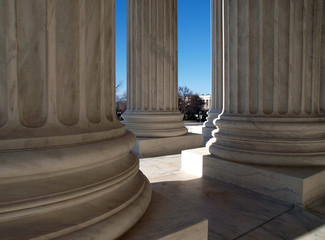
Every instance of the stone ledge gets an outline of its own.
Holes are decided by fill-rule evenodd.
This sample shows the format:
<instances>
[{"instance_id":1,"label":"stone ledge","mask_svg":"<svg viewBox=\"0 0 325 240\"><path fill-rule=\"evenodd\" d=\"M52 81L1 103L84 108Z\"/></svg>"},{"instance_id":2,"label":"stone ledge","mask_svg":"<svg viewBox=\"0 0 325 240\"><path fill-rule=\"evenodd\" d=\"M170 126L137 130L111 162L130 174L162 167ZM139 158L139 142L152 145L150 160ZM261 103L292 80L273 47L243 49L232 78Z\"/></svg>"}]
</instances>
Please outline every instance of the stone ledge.
<instances>
[{"instance_id":1,"label":"stone ledge","mask_svg":"<svg viewBox=\"0 0 325 240\"><path fill-rule=\"evenodd\" d=\"M174 137L158 138L137 138L136 144L132 150L137 156L142 157L149 157L165 155L181 153L182 150L187 149L202 147L203 135L199 134L186 134L186 135Z\"/></svg>"},{"instance_id":2,"label":"stone ledge","mask_svg":"<svg viewBox=\"0 0 325 240\"><path fill-rule=\"evenodd\" d=\"M185 150L182 155L182 169L186 171L190 169L198 169L201 165L202 169L202 175L208 177L224 182L236 185L271 197L292 204L302 207L306 207L307 205L320 198L325 196L325 167L284 167L264 166L244 164L223 160L210 155L204 148Z\"/></svg>"},{"instance_id":3,"label":"stone ledge","mask_svg":"<svg viewBox=\"0 0 325 240\"><path fill-rule=\"evenodd\" d=\"M203 163L203 175L214 178L218 180L236 185L257 192L264 194L273 198L281 200L301 207L305 207L309 203L325 195L325 167L276 167L252 165L238 163L222 160L210 155L204 156Z\"/></svg>"},{"instance_id":4,"label":"stone ledge","mask_svg":"<svg viewBox=\"0 0 325 240\"><path fill-rule=\"evenodd\" d=\"M192 210L173 202L154 191L153 190L151 204L146 212L139 222L135 225L125 234L118 240L140 240L144 239L167 240L208 240L208 220L192 212Z\"/></svg>"}]
</instances>

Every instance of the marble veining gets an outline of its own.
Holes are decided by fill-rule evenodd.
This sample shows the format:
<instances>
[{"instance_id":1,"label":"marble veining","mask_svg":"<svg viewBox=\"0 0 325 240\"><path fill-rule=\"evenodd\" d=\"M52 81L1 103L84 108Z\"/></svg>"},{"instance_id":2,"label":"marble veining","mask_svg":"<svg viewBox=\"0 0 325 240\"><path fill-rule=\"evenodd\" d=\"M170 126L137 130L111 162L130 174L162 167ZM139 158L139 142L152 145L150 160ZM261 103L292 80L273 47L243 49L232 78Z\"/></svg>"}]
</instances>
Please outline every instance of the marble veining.
<instances>
[{"instance_id":1,"label":"marble veining","mask_svg":"<svg viewBox=\"0 0 325 240\"><path fill-rule=\"evenodd\" d=\"M141 168L149 172L163 164L166 168L165 172L150 175L149 179L152 184L153 190L175 202L190 208L198 214L208 219L209 223L209 239L213 240L220 239L307 239L320 240L324 239L325 215L316 214L308 210L304 210L291 204L288 204L267 196L233 185L210 179L200 178L183 171L167 174L168 164L172 159L175 163L168 170L174 170L181 160L179 156L175 155L162 158L158 157L145 159L141 159ZM306 175L306 171L302 170L302 175ZM319 205L324 204L322 200ZM316 209L315 205L310 207Z\"/></svg>"}]
</instances>

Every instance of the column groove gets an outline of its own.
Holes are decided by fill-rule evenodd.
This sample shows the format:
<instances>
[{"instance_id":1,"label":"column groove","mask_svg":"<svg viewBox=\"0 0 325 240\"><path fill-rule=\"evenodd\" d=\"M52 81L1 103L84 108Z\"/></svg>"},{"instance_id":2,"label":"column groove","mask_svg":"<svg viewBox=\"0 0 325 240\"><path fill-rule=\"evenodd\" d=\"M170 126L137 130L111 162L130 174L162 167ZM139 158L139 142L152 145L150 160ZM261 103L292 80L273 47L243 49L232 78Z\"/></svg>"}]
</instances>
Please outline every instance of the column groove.
<instances>
[{"instance_id":1,"label":"column groove","mask_svg":"<svg viewBox=\"0 0 325 240\"><path fill-rule=\"evenodd\" d=\"M68 126L76 125L79 120L80 102L80 95L79 87L80 85L79 76L83 77L84 73L79 75L79 20L79 5L78 1L70 1L66 4L64 0L56 1L56 80L57 90L56 94L58 118L61 124ZM70 46L67 51L66 46ZM82 72L84 68L82 64Z\"/></svg>"},{"instance_id":2,"label":"column groove","mask_svg":"<svg viewBox=\"0 0 325 240\"><path fill-rule=\"evenodd\" d=\"M16 1L4 1L4 10L6 10L5 19L5 27L6 35L5 33L6 45L6 58L7 66L6 73L7 79L6 77L7 83L7 96L13 96L8 103L8 116L6 124L9 125L20 125L19 111L18 104L18 80L17 57L17 39L16 28L17 24L16 15Z\"/></svg>"},{"instance_id":3,"label":"column groove","mask_svg":"<svg viewBox=\"0 0 325 240\"><path fill-rule=\"evenodd\" d=\"M86 110L88 121L96 124L101 121L101 94L100 59L101 52L100 49L100 1L94 0L91 1L87 0L85 3L85 28L86 34L85 49L85 53L86 61L85 59L86 84L85 88L86 92Z\"/></svg>"},{"instance_id":4,"label":"column groove","mask_svg":"<svg viewBox=\"0 0 325 240\"><path fill-rule=\"evenodd\" d=\"M275 0L274 3L274 40L273 38L274 44L274 51L273 56L274 56L273 60L274 70L274 74L273 99L273 111L275 114L279 114L278 108L278 100L277 91L276 91L279 86L279 63L278 59L279 53L279 4L278 0Z\"/></svg>"},{"instance_id":5,"label":"column groove","mask_svg":"<svg viewBox=\"0 0 325 240\"><path fill-rule=\"evenodd\" d=\"M237 0L232 0L231 2L230 0L229 13L229 35L230 39L229 40L230 44L234 46L234 48L229 49L230 51L230 65L233 69L230 72L230 82L231 88L229 88L230 94L230 112L233 113L237 113L238 111L238 21L237 17L238 13L238 4Z\"/></svg>"},{"instance_id":6,"label":"column groove","mask_svg":"<svg viewBox=\"0 0 325 240\"><path fill-rule=\"evenodd\" d=\"M174 61L173 68L174 66L174 80L173 78L175 95L174 97L175 105L175 111L178 111L178 33L178 12L177 14L178 8L178 2L179 1L171 0L173 4L173 14L172 19L174 19L174 21L172 25L176 26L175 27L173 34L174 38L174 49L173 53ZM176 55L175 53L176 51Z\"/></svg>"},{"instance_id":7,"label":"column groove","mask_svg":"<svg viewBox=\"0 0 325 240\"><path fill-rule=\"evenodd\" d=\"M260 36L259 38L260 33L259 29L260 19L258 8L259 8L261 3L259 0L255 0L250 2L249 9L249 32L250 36L249 47L249 64L252 69L249 73L249 84L248 88L249 94L248 92L249 97L247 98L249 101L248 105L249 113L254 114L258 112L258 105L259 101L258 100L259 96L258 91L259 85L258 81L260 73L258 69L260 61L259 57L259 53L260 43L259 45ZM254 31L254 29L258 29L258 31Z\"/></svg>"},{"instance_id":8,"label":"column groove","mask_svg":"<svg viewBox=\"0 0 325 240\"><path fill-rule=\"evenodd\" d=\"M278 83L277 92L278 92L277 96L278 100L278 110L279 114L284 115L289 113L290 104L289 91L289 87L291 84L292 79L290 71L290 48L289 44L290 38L290 1L278 1L278 25L281 26L278 30L278 42L279 50L276 61L278 61L279 71L278 78L279 76ZM289 81L285 80L289 78Z\"/></svg>"},{"instance_id":9,"label":"column groove","mask_svg":"<svg viewBox=\"0 0 325 240\"><path fill-rule=\"evenodd\" d=\"M230 67L229 69L230 63L230 52L229 45L231 44L226 44L224 43L224 53L225 57L224 70L224 85L225 83L224 89L225 87L224 95L223 110L223 111L228 112L230 112L230 102L231 104L230 97L230 86L229 88L230 80ZM228 41L230 41L229 28L230 24L229 9L229 1L225 1L224 4L224 16L221 21L224 21L224 42ZM212 41L212 45L213 43L215 41Z\"/></svg>"},{"instance_id":10,"label":"column groove","mask_svg":"<svg viewBox=\"0 0 325 240\"><path fill-rule=\"evenodd\" d=\"M7 77L6 64L7 60L6 53L5 22L4 7L4 1L0 0L0 127L6 123L7 119L7 110L8 112L7 105Z\"/></svg>"},{"instance_id":11,"label":"column groove","mask_svg":"<svg viewBox=\"0 0 325 240\"><path fill-rule=\"evenodd\" d=\"M143 22L144 33L144 38L142 42L143 46L143 52L142 57L144 62L143 65L143 83L142 81L143 87L143 92L150 92L149 83L149 58L150 60L149 55L148 49L149 43L149 22L147 21L149 18L149 10L148 12L149 5L148 0L144 0L143 12L142 16L143 16L142 22ZM143 104L141 110L148 110L149 102L149 94L142 94L142 98Z\"/></svg>"},{"instance_id":12,"label":"column groove","mask_svg":"<svg viewBox=\"0 0 325 240\"><path fill-rule=\"evenodd\" d=\"M17 21L17 58L18 80L18 99L20 118L22 124L27 127L39 127L45 124L47 117L47 73L46 44L46 30L44 27L46 24L46 16L45 12L46 6L46 1L24 1L18 0L16 1ZM31 79L33 79L34 86L30 86ZM33 25L29 24L33 21Z\"/></svg>"},{"instance_id":13,"label":"column groove","mask_svg":"<svg viewBox=\"0 0 325 240\"><path fill-rule=\"evenodd\" d=\"M263 112L264 94L263 90L264 82L264 57L263 59L264 51L264 46L263 42L264 36L263 26L264 22L263 11L263 5L261 1L259 1L259 6L258 10L259 14L259 23L258 27L259 35L258 34L259 40L259 49L258 47L259 52L258 65L256 70L258 71L257 81L259 82L258 97L259 95L258 104L258 114L262 114Z\"/></svg>"},{"instance_id":14,"label":"column groove","mask_svg":"<svg viewBox=\"0 0 325 240\"><path fill-rule=\"evenodd\" d=\"M263 40L262 38L263 46L263 114L272 114L274 108L273 103L274 91L273 93L274 85L274 36L274 1L263 1L262 6L262 11L261 13L263 17L263 22L262 26L263 30Z\"/></svg>"},{"instance_id":15,"label":"column groove","mask_svg":"<svg viewBox=\"0 0 325 240\"><path fill-rule=\"evenodd\" d=\"M56 76L57 78L56 69L57 69L56 64L56 1L47 1L47 52L48 50L47 57L47 67L48 89L48 112L47 123L51 126L58 125L59 119L58 121L57 102L58 102L56 97L57 87Z\"/></svg>"},{"instance_id":16,"label":"column groove","mask_svg":"<svg viewBox=\"0 0 325 240\"><path fill-rule=\"evenodd\" d=\"M288 92L288 112L291 113L293 112L293 78L294 78L293 74L294 68L293 64L294 56L294 10L295 10L294 1L290 0L290 10L289 17L290 15L289 26L289 44L288 42L289 50L289 73Z\"/></svg>"},{"instance_id":17,"label":"column groove","mask_svg":"<svg viewBox=\"0 0 325 240\"><path fill-rule=\"evenodd\" d=\"M318 2L318 6L317 11L319 15L320 22L324 23L320 26L319 26L321 33L321 40L322 38L321 46L322 50L321 53L320 60L323 64L325 61L325 23L324 25L325 17L325 6L324 1L319 0ZM320 79L321 83L321 87L319 93L320 106L317 106L317 104L313 104L313 109L317 109L320 113L324 114L325 112L325 68L320 68L319 71L321 76ZM314 52L317 52L317 49L314 49ZM315 77L316 79L316 74L314 74ZM316 71L317 70L313 71L316 72ZM316 86L314 89L316 88L317 90ZM316 45L315 43L314 46Z\"/></svg>"},{"instance_id":18,"label":"column groove","mask_svg":"<svg viewBox=\"0 0 325 240\"><path fill-rule=\"evenodd\" d=\"M102 26L101 39L101 49L102 47L101 62L103 85L102 108L104 108L104 116L109 121L116 121L115 115L115 55L115 19L114 14L115 10L115 6L113 1L102 0L101 3L102 12L101 21ZM105 24L108 22L112 22L112 24ZM114 86L113 89L109 86Z\"/></svg>"},{"instance_id":19,"label":"column groove","mask_svg":"<svg viewBox=\"0 0 325 240\"><path fill-rule=\"evenodd\" d=\"M238 50L236 54L237 54L237 72L238 76L237 87L237 93L236 93L238 97L237 106L236 112L241 113L246 113L247 107L246 102L248 99L246 89L247 91L248 65L248 61L249 57L248 50L248 35L249 31L248 24L248 18L249 12L248 14L249 0L242 0L237 2L237 14L235 17L237 20L237 46Z\"/></svg>"}]
</instances>

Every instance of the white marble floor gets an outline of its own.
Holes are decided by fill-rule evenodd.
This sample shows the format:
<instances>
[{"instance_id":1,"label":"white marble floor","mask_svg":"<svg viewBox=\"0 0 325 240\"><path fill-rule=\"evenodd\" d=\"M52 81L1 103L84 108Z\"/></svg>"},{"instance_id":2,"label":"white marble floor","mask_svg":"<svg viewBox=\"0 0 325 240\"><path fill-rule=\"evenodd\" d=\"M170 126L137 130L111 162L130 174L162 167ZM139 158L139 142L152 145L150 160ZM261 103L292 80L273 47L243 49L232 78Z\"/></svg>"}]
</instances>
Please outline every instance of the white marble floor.
<instances>
[{"instance_id":1,"label":"white marble floor","mask_svg":"<svg viewBox=\"0 0 325 240\"><path fill-rule=\"evenodd\" d=\"M209 240L222 239L261 239L265 240L272 239L306 239L321 240L325 239L325 215L315 213L305 210L296 207L248 190L238 187L209 179L195 177L184 172L179 172L181 154L153 158L141 159L141 169L149 179L152 184L153 190L176 203L187 207L203 217L208 219L209 223Z\"/></svg>"},{"instance_id":2,"label":"white marble floor","mask_svg":"<svg viewBox=\"0 0 325 240\"><path fill-rule=\"evenodd\" d=\"M185 121L184 124L185 126L188 130L188 132L193 133L202 134L202 132L203 122L191 121Z\"/></svg>"}]
</instances>

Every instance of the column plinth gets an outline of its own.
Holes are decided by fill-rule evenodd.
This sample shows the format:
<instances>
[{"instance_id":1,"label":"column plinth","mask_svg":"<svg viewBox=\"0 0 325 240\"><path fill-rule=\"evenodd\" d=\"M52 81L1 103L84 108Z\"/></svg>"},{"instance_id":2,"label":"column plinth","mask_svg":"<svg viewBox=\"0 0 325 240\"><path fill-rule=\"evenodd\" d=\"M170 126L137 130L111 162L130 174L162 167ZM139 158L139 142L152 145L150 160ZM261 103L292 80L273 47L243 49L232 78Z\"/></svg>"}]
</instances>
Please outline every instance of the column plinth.
<instances>
[{"instance_id":1,"label":"column plinth","mask_svg":"<svg viewBox=\"0 0 325 240\"><path fill-rule=\"evenodd\" d=\"M324 86L325 82L324 49L324 5L323 1L312 0L302 1L240 1L224 1L224 32L225 54L224 58L225 90L225 101L223 113L216 122L219 131L214 134L214 142L209 146L209 150L212 155L225 160L264 165L293 166L310 166L325 165L325 148Z\"/></svg>"},{"instance_id":2,"label":"column plinth","mask_svg":"<svg viewBox=\"0 0 325 240\"><path fill-rule=\"evenodd\" d=\"M127 2L128 12L128 83L127 89L128 95L128 101L127 110L123 115L128 129L135 133L137 137L171 137L185 135L187 131L183 124L183 116L178 110L177 54L177 0L155 1L150 1L130 0Z\"/></svg>"},{"instance_id":3,"label":"column plinth","mask_svg":"<svg viewBox=\"0 0 325 240\"><path fill-rule=\"evenodd\" d=\"M126 130L125 126L119 122L115 114L115 1L36 1L32 0L0 1L0 167L0 239L115 239L124 233L136 223L148 207L151 196L151 190L149 182L139 170L139 159L130 152L136 141L135 135Z\"/></svg>"}]
</instances>

